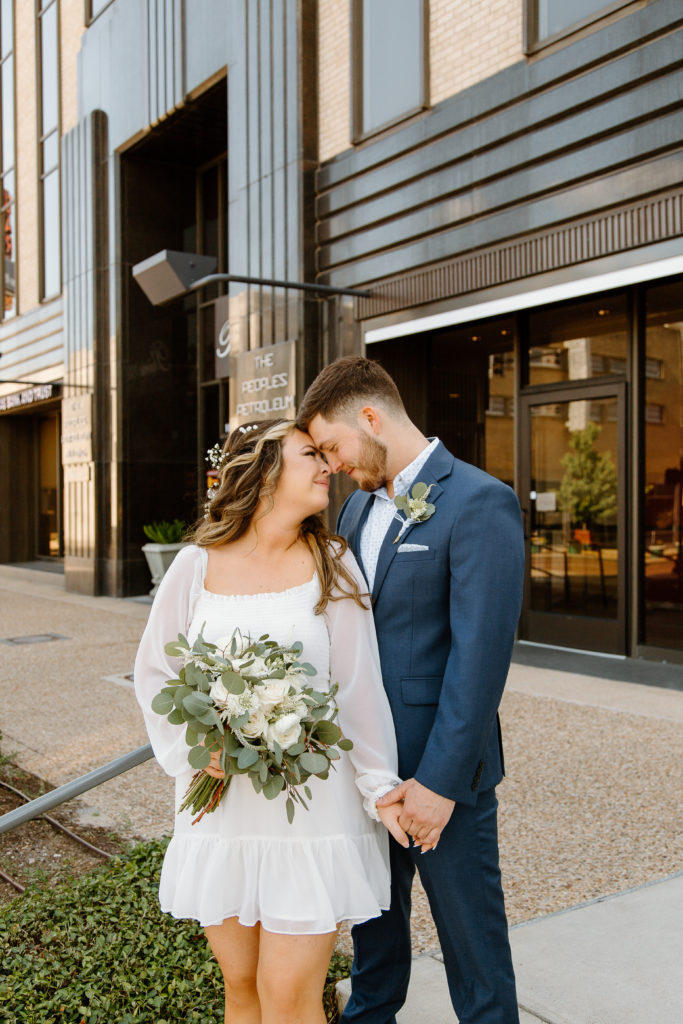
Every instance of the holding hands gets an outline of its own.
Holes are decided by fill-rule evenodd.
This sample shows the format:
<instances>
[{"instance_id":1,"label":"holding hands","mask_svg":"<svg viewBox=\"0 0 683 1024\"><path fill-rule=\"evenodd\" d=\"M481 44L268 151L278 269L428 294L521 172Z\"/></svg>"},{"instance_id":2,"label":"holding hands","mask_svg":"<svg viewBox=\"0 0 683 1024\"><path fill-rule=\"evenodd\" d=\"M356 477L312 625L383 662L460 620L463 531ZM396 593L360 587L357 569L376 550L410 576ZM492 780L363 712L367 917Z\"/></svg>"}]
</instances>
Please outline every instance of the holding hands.
<instances>
[{"instance_id":1,"label":"holding hands","mask_svg":"<svg viewBox=\"0 0 683 1024\"><path fill-rule=\"evenodd\" d=\"M376 805L380 819L397 841L407 849L410 835L415 845L420 846L423 853L436 848L441 832L448 822L455 806L455 802L432 791L413 778L402 783L379 799Z\"/></svg>"}]
</instances>

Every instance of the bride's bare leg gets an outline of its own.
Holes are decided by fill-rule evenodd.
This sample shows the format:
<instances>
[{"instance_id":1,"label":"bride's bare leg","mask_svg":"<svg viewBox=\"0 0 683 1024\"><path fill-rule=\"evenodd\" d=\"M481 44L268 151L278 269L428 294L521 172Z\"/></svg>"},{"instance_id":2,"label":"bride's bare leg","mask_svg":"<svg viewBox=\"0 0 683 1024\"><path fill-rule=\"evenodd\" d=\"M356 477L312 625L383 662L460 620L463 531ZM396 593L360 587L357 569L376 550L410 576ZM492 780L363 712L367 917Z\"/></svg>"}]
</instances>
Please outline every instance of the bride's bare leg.
<instances>
[{"instance_id":1,"label":"bride's bare leg","mask_svg":"<svg viewBox=\"0 0 683 1024\"><path fill-rule=\"evenodd\" d=\"M257 985L257 973L259 958L259 926L247 927L240 925L236 916L223 921L221 925L205 927L205 933L213 953L221 969L225 985L225 1008L226 1020L233 1024L262 1024L262 1020Z\"/></svg>"},{"instance_id":2,"label":"bride's bare leg","mask_svg":"<svg viewBox=\"0 0 683 1024\"><path fill-rule=\"evenodd\" d=\"M325 1024L326 1019L322 1006L322 995L330 959L337 936L337 931L318 935L291 935L277 934L261 929L257 983L261 1006L262 1024Z\"/></svg>"}]
</instances>

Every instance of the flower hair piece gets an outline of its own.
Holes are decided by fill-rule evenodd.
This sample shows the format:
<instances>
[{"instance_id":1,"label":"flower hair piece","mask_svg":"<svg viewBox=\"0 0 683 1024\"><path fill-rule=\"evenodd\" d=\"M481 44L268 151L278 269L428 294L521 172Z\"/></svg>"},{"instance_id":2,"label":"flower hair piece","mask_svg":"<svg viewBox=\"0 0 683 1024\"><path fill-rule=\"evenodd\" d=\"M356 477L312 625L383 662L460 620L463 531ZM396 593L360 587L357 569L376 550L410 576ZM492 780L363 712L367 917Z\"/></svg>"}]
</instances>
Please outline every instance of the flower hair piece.
<instances>
[{"instance_id":1,"label":"flower hair piece","mask_svg":"<svg viewBox=\"0 0 683 1024\"><path fill-rule=\"evenodd\" d=\"M258 424L252 423L254 424L249 424L245 426L240 426L236 429L242 434L248 433L250 431L258 429Z\"/></svg>"},{"instance_id":2,"label":"flower hair piece","mask_svg":"<svg viewBox=\"0 0 683 1024\"><path fill-rule=\"evenodd\" d=\"M223 452L222 447L220 443L216 443L213 447L208 449L205 457L205 461L209 462L214 470L220 470L227 461L228 459L228 454Z\"/></svg>"}]
</instances>

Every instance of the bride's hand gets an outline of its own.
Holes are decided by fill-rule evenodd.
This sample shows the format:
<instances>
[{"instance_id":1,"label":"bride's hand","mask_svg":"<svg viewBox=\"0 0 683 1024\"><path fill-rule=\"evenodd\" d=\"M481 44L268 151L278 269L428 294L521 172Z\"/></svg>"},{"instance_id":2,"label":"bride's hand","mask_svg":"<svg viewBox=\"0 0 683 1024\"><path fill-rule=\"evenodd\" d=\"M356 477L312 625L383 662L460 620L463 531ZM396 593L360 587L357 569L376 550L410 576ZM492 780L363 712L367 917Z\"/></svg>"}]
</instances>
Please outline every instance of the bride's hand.
<instances>
[{"instance_id":1,"label":"bride's hand","mask_svg":"<svg viewBox=\"0 0 683 1024\"><path fill-rule=\"evenodd\" d=\"M211 761L205 770L206 773L217 779L221 779L225 777L225 773L221 767L220 762L221 751L214 751L211 755Z\"/></svg>"},{"instance_id":2,"label":"bride's hand","mask_svg":"<svg viewBox=\"0 0 683 1024\"><path fill-rule=\"evenodd\" d=\"M398 822L398 818L404 808L402 802L397 802L384 807L377 805L377 812L381 821L397 842L406 849L410 844L409 837Z\"/></svg>"}]
</instances>

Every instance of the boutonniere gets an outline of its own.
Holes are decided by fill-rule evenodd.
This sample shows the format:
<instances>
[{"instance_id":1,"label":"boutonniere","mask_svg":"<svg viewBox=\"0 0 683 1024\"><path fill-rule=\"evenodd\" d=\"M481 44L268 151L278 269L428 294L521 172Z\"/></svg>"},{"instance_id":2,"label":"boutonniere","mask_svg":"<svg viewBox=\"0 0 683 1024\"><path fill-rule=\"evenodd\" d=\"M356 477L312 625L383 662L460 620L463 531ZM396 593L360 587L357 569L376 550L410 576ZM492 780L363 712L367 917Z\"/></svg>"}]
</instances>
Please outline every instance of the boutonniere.
<instances>
[{"instance_id":1,"label":"boutonniere","mask_svg":"<svg viewBox=\"0 0 683 1024\"><path fill-rule=\"evenodd\" d=\"M419 482L414 485L410 496L402 495L394 498L394 503L399 512L403 512L407 518L403 519L397 512L394 517L402 522L401 529L392 543L396 544L410 525L427 521L435 513L435 506L427 501L430 492L434 484L428 486L424 483Z\"/></svg>"}]
</instances>

